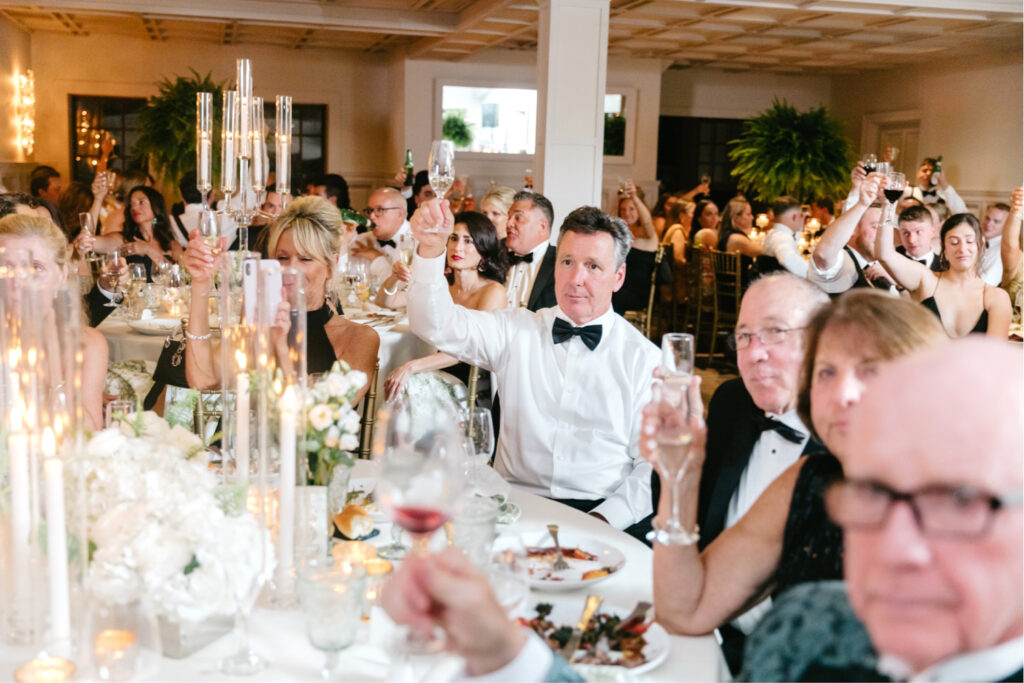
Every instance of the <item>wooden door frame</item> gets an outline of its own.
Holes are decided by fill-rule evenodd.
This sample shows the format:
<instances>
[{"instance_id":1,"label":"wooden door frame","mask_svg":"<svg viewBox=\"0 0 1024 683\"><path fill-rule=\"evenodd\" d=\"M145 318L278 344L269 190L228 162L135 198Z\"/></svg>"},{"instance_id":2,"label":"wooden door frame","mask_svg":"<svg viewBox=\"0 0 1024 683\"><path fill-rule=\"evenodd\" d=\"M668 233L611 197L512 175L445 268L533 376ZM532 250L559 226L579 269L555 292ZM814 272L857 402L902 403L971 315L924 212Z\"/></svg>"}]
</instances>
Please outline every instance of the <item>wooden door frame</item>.
<instances>
[{"instance_id":1,"label":"wooden door frame","mask_svg":"<svg viewBox=\"0 0 1024 683\"><path fill-rule=\"evenodd\" d=\"M873 149L878 145L880 128L883 124L902 123L910 124L917 123L919 128L922 118L922 112L918 109L865 114L862 119L861 142L861 150L868 150Z\"/></svg>"}]
</instances>

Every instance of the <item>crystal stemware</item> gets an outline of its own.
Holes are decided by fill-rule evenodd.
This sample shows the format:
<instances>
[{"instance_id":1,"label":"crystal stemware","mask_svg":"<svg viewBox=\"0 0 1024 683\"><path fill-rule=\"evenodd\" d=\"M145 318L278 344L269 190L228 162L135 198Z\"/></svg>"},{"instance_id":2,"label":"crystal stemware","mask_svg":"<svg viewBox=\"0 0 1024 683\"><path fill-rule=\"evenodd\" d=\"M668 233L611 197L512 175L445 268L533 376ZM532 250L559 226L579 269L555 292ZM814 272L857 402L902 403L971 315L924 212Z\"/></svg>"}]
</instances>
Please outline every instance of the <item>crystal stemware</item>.
<instances>
[{"instance_id":1,"label":"crystal stemware","mask_svg":"<svg viewBox=\"0 0 1024 683\"><path fill-rule=\"evenodd\" d=\"M653 387L653 402L656 406L658 417L655 437L657 445L656 465L670 500L670 516L662 528L651 532L648 539L664 544L677 544L690 545L698 540L694 533L685 528L680 518L680 505L678 485L685 473L690 462L692 434L689 394L689 382L673 377Z\"/></svg>"},{"instance_id":2,"label":"crystal stemware","mask_svg":"<svg viewBox=\"0 0 1024 683\"><path fill-rule=\"evenodd\" d=\"M366 573L363 565L344 562L333 564L326 557L305 566L298 578L298 590L308 638L313 646L325 653L325 660L320 674L324 681L342 681L348 673L340 662L340 653L354 643L361 620L362 608L365 593Z\"/></svg>"},{"instance_id":3,"label":"crystal stemware","mask_svg":"<svg viewBox=\"0 0 1024 683\"><path fill-rule=\"evenodd\" d=\"M662 336L662 364L669 376L685 378L687 381L694 373L694 336L687 333L667 333Z\"/></svg>"},{"instance_id":4,"label":"crystal stemware","mask_svg":"<svg viewBox=\"0 0 1024 683\"><path fill-rule=\"evenodd\" d=\"M905 174L898 172L889 172L887 176L883 192L888 202L886 209L886 220L890 222L895 221L895 210L896 204L902 196L906 186Z\"/></svg>"},{"instance_id":5,"label":"crystal stemware","mask_svg":"<svg viewBox=\"0 0 1024 683\"><path fill-rule=\"evenodd\" d=\"M868 153L863 155L861 161L864 167L865 173L870 173L875 172L878 161L877 156L873 153Z\"/></svg>"},{"instance_id":6,"label":"crystal stemware","mask_svg":"<svg viewBox=\"0 0 1024 683\"><path fill-rule=\"evenodd\" d=\"M215 256L219 253L220 227L217 214L210 210L204 210L200 213L199 222L199 234L203 241L210 249L212 254Z\"/></svg>"},{"instance_id":7,"label":"crystal stemware","mask_svg":"<svg viewBox=\"0 0 1024 683\"><path fill-rule=\"evenodd\" d=\"M443 199L450 189L455 180L454 157L454 143L449 140L435 140L432 144L428 162L428 179L432 189L439 199ZM441 226L434 226L433 231L441 232Z\"/></svg>"},{"instance_id":8,"label":"crystal stemware","mask_svg":"<svg viewBox=\"0 0 1024 683\"><path fill-rule=\"evenodd\" d=\"M487 408L478 406L466 412L466 435L471 448L469 454L471 463L469 481L472 488L483 495L487 494L479 490L480 482L480 471L489 461L494 448L495 442L491 411Z\"/></svg>"},{"instance_id":9,"label":"crystal stemware","mask_svg":"<svg viewBox=\"0 0 1024 683\"><path fill-rule=\"evenodd\" d=\"M120 303L124 295L123 287L121 282L124 275L128 270L124 252L119 248L107 253L102 266L102 274L106 282L111 288L111 292L113 296L110 301L104 304L107 307L116 308Z\"/></svg>"}]
</instances>

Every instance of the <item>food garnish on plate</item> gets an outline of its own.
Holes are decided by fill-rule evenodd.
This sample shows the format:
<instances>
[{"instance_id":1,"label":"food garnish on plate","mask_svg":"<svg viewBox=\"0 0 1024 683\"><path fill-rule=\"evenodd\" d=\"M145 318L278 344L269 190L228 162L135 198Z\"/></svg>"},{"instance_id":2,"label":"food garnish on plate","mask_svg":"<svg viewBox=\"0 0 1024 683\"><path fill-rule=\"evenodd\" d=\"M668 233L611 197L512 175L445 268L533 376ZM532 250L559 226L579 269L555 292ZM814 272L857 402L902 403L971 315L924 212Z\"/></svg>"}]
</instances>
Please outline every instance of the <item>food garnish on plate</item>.
<instances>
[{"instance_id":1,"label":"food garnish on plate","mask_svg":"<svg viewBox=\"0 0 1024 683\"><path fill-rule=\"evenodd\" d=\"M584 631L577 651L570 662L577 664L622 666L630 669L640 666L648 662L643 650L647 643L644 636L652 622L644 620L624 625L620 617L599 611L591 620ZM541 603L535 606L536 616L531 619L519 618L519 623L535 631L554 652L564 647L572 635L573 624L557 624L549 619L553 608L551 603Z\"/></svg>"}]
</instances>

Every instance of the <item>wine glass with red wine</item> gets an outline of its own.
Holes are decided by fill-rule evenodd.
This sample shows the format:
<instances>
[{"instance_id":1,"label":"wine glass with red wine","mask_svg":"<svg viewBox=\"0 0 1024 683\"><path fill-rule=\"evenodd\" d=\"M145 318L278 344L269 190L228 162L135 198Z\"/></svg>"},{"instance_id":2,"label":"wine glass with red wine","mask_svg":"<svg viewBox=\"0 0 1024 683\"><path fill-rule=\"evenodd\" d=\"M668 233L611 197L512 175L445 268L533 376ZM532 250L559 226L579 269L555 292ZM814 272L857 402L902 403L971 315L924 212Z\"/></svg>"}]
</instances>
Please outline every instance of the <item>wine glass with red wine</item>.
<instances>
[{"instance_id":1,"label":"wine glass with red wine","mask_svg":"<svg viewBox=\"0 0 1024 683\"><path fill-rule=\"evenodd\" d=\"M895 205L902 196L906 186L905 174L898 172L889 172L886 178L886 183L883 192L889 204L887 209L888 220L892 220L895 216Z\"/></svg>"},{"instance_id":2,"label":"wine glass with red wine","mask_svg":"<svg viewBox=\"0 0 1024 683\"><path fill-rule=\"evenodd\" d=\"M878 161L877 156L873 153L866 153L861 160L866 173L871 173L876 171Z\"/></svg>"}]
</instances>

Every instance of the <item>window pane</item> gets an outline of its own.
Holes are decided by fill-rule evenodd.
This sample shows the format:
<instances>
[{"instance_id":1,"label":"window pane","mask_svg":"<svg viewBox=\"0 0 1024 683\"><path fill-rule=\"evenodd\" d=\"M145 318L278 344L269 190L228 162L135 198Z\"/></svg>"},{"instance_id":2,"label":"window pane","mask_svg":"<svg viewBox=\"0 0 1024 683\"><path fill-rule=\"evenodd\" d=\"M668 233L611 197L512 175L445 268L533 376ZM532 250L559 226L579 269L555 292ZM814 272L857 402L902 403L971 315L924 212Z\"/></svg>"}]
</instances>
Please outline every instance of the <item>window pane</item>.
<instances>
[{"instance_id":1,"label":"window pane","mask_svg":"<svg viewBox=\"0 0 1024 683\"><path fill-rule=\"evenodd\" d=\"M627 121L625 115L625 96L620 94L606 94L604 102L604 147L603 154L607 156L621 156L625 154L625 138Z\"/></svg>"},{"instance_id":2,"label":"window pane","mask_svg":"<svg viewBox=\"0 0 1024 683\"><path fill-rule=\"evenodd\" d=\"M515 154L533 154L535 150L536 122L536 91L529 89L465 87L460 86L444 86L442 90L442 110L444 137L453 140L457 150L477 152Z\"/></svg>"}]
</instances>

